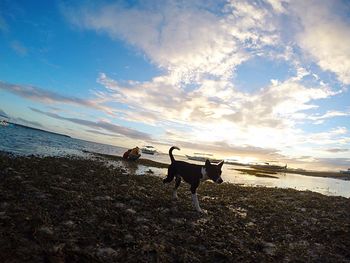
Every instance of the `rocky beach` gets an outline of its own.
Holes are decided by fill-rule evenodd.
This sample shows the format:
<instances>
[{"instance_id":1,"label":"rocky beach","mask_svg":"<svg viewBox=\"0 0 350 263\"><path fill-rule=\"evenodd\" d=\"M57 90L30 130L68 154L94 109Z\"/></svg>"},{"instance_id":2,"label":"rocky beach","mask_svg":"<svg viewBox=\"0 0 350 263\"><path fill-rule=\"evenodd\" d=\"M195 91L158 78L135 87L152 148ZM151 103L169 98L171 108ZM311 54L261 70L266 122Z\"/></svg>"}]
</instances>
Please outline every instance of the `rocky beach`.
<instances>
[{"instance_id":1,"label":"rocky beach","mask_svg":"<svg viewBox=\"0 0 350 263\"><path fill-rule=\"evenodd\" d=\"M110 158L96 155L89 158L67 157L43 157L31 156L23 157L0 153L0 262L7 262L322 262L350 262L350 199L342 197L331 197L308 191L299 191L288 189L257 187L247 187L226 183L218 185L208 182L202 184L198 191L201 207L207 210L207 214L200 214L194 211L188 186L182 183L179 190L179 200L173 202L171 195L173 185L165 186L160 178L152 174L152 167L158 164L139 161L150 168L142 175L135 175L129 167L139 164L120 161L113 165Z\"/></svg>"}]
</instances>

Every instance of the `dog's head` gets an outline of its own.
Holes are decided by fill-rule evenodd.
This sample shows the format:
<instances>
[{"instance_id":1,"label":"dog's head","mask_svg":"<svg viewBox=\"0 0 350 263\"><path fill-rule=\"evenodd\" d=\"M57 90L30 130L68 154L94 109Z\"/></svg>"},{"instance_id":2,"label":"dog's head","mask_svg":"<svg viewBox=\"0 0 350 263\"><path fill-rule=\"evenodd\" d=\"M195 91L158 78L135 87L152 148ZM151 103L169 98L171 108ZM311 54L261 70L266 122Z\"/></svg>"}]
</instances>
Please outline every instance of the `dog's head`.
<instances>
[{"instance_id":1,"label":"dog's head","mask_svg":"<svg viewBox=\"0 0 350 263\"><path fill-rule=\"evenodd\" d=\"M206 175L207 173L208 178L215 182L216 183L221 184L223 181L221 177L222 172L221 170L222 166L224 163L224 161L222 161L218 164L217 165L213 164L211 164L209 160L206 160L205 165Z\"/></svg>"}]
</instances>

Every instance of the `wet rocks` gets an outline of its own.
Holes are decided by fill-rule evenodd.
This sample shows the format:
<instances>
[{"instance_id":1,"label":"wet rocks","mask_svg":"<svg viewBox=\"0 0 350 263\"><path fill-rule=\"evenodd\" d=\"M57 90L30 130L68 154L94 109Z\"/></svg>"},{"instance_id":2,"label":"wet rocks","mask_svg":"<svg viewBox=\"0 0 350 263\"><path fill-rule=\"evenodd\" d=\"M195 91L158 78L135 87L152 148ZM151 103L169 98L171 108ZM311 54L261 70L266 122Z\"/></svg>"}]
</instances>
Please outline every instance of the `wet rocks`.
<instances>
[{"instance_id":1,"label":"wet rocks","mask_svg":"<svg viewBox=\"0 0 350 263\"><path fill-rule=\"evenodd\" d=\"M265 242L261 245L263 245L263 250L265 254L266 252L266 254L271 256L275 255L276 251L276 245L270 242Z\"/></svg>"},{"instance_id":2,"label":"wet rocks","mask_svg":"<svg viewBox=\"0 0 350 263\"><path fill-rule=\"evenodd\" d=\"M136 211L134 209L130 208L126 209L126 211L127 213L132 215L136 214Z\"/></svg>"},{"instance_id":3,"label":"wet rocks","mask_svg":"<svg viewBox=\"0 0 350 263\"><path fill-rule=\"evenodd\" d=\"M345 262L350 258L350 200L346 198L324 196L310 192L299 192L289 189L278 189L243 187L231 184L216 185L203 182L198 190L201 208L208 210L208 215L203 215L194 211L187 185L181 185L178 191L180 199L175 202L171 199L172 186L164 186L161 179L151 174L144 176L138 176L132 173L132 169L111 165L102 158L91 160L56 157L11 157L0 154L0 170L2 174L0 178L0 262L12 261L17 262L152 262L281 262L285 261L300 262L319 262L326 258L330 261Z\"/></svg>"},{"instance_id":4,"label":"wet rocks","mask_svg":"<svg viewBox=\"0 0 350 263\"><path fill-rule=\"evenodd\" d=\"M113 200L113 198L109 196L98 196L92 199L95 201L109 201Z\"/></svg>"},{"instance_id":5,"label":"wet rocks","mask_svg":"<svg viewBox=\"0 0 350 263\"><path fill-rule=\"evenodd\" d=\"M98 257L104 260L107 260L112 258L118 256L118 252L114 249L110 247L105 247L107 248L101 248L97 249L96 253L97 257Z\"/></svg>"}]
</instances>

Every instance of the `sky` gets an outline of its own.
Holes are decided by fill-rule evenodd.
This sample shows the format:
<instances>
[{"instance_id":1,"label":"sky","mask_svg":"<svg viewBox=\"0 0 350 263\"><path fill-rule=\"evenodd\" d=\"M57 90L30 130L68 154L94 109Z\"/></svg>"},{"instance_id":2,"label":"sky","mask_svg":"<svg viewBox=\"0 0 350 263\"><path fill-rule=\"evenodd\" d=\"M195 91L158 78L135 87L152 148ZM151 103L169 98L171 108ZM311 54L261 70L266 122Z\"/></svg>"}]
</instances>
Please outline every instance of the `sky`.
<instances>
[{"instance_id":1,"label":"sky","mask_svg":"<svg viewBox=\"0 0 350 263\"><path fill-rule=\"evenodd\" d=\"M1 0L0 5L0 115L9 117L11 121L69 135L76 138L126 147L152 144L165 153L171 144L179 146L182 154L200 151L244 162L254 161L287 163L292 167L321 170L336 170L350 167L350 1L324 0L234 0L142 1L25 1Z\"/></svg>"}]
</instances>

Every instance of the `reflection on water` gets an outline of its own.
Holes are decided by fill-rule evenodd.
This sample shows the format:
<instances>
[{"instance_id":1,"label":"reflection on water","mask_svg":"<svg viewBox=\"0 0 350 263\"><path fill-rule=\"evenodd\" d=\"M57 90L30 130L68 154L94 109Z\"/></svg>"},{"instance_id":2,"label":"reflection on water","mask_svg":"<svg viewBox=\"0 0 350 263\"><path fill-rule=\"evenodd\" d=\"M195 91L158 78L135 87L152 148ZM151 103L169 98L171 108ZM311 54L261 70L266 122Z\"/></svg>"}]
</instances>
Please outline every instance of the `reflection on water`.
<instances>
[{"instance_id":1,"label":"reflection on water","mask_svg":"<svg viewBox=\"0 0 350 263\"><path fill-rule=\"evenodd\" d=\"M0 127L0 151L5 151L24 155L35 154L55 156L71 155L75 155L87 157L90 155L82 151L87 151L113 155L122 155L125 150L125 148L84 141L36 130L15 126ZM224 165L222 177L225 181L250 186L260 186L286 188L293 188L299 190L308 190L318 192L327 195L338 195L346 197L350 197L350 181L346 181L337 179L306 176L294 174L289 174L281 173L274 175L279 178L273 178L257 177L253 175L243 174L232 169L242 167L230 165ZM128 164L126 168L130 172L140 175L148 174L149 167L134 164ZM142 158L145 158L164 163L170 162L168 154L161 154L151 155L143 154ZM166 177L166 169L156 168L150 168L156 176ZM175 160L180 160L189 161L185 157L175 156ZM115 165L126 164L122 160L114 163ZM203 164L202 162L191 161L192 163ZM129 146L134 148L134 145Z\"/></svg>"},{"instance_id":2,"label":"reflection on water","mask_svg":"<svg viewBox=\"0 0 350 263\"><path fill-rule=\"evenodd\" d=\"M279 178L273 178L257 177L253 175L243 174L237 171L232 171L229 173L225 173L225 176L223 176L227 181L241 184L245 185L258 186L262 186L284 188L292 188L298 190L309 190L321 193L327 195L340 195L346 197L350 197L350 181L348 181L330 178L307 176L297 174L279 173L273 175Z\"/></svg>"}]
</instances>

